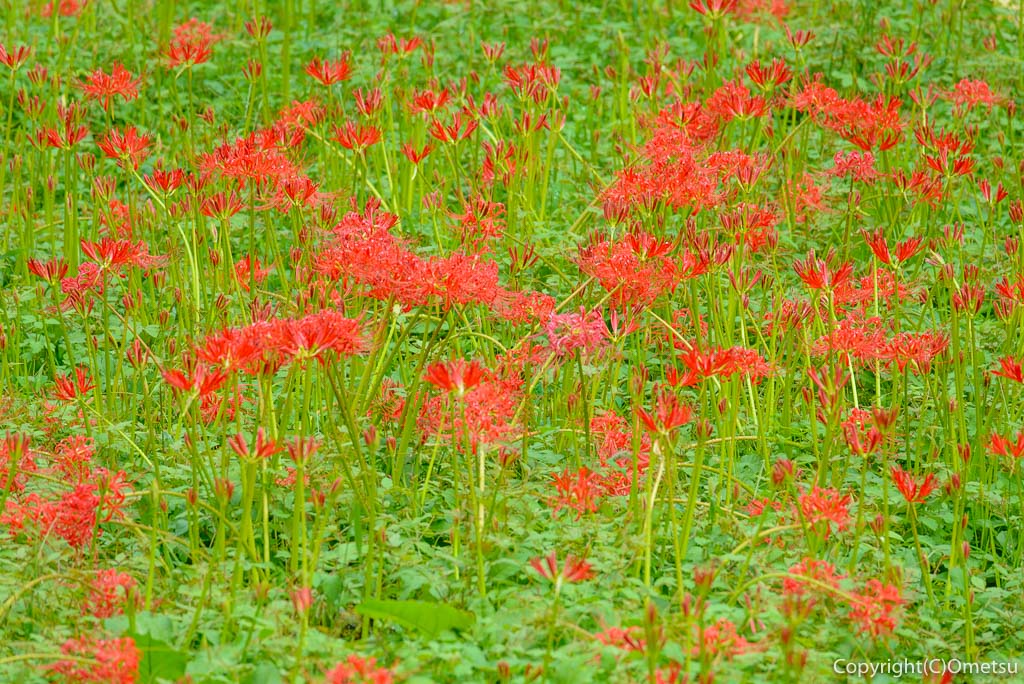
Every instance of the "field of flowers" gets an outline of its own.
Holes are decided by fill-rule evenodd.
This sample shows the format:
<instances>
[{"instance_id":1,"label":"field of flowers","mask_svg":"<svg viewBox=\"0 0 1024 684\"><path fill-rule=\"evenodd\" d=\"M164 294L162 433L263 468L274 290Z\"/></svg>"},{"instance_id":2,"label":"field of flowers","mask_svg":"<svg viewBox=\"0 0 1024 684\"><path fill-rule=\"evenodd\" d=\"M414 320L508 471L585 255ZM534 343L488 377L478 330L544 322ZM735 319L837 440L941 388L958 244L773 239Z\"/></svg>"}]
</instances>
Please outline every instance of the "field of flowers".
<instances>
[{"instance_id":1,"label":"field of flowers","mask_svg":"<svg viewBox=\"0 0 1024 684\"><path fill-rule=\"evenodd\" d=\"M959 681L1017 681L1024 644L1024 142L1014 94L1024 87L1024 5L952 0L638 0L502 2L263 0L241 3L110 0L10 0L0 11L0 682L375 682L680 682Z\"/></svg>"}]
</instances>

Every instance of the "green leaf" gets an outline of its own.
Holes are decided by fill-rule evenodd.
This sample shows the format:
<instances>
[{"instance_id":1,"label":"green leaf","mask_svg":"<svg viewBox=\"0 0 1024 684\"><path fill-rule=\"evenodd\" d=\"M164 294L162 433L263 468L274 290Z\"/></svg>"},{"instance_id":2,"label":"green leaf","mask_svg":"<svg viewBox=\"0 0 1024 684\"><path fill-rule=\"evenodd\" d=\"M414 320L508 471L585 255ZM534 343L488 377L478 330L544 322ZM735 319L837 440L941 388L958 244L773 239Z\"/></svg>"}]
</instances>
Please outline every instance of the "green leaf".
<instances>
[{"instance_id":1,"label":"green leaf","mask_svg":"<svg viewBox=\"0 0 1024 684\"><path fill-rule=\"evenodd\" d=\"M173 647L166 642L152 637L147 633L134 633L129 630L128 635L133 637L141 655L139 666L139 672L140 680L144 682L156 682L159 678L168 679L174 681L184 675L188 661L187 654Z\"/></svg>"},{"instance_id":2,"label":"green leaf","mask_svg":"<svg viewBox=\"0 0 1024 684\"><path fill-rule=\"evenodd\" d=\"M248 675L244 681L248 684L281 684L283 681L279 670L273 663L265 662L256 666L254 670Z\"/></svg>"},{"instance_id":3,"label":"green leaf","mask_svg":"<svg viewBox=\"0 0 1024 684\"><path fill-rule=\"evenodd\" d=\"M186 653L172 646L169 642L174 640L174 624L168 616L141 612L135 616L135 628L126 630L124 634L133 638L141 656L139 666L140 682L156 682L160 678L174 681L184 675L189 658Z\"/></svg>"},{"instance_id":4,"label":"green leaf","mask_svg":"<svg viewBox=\"0 0 1024 684\"><path fill-rule=\"evenodd\" d=\"M440 633L452 629L464 630L469 628L475 623L475 615L469 612L456 609L446 604L416 600L396 601L368 600L354 607L357 613L375 619L395 622L406 627L417 630L429 639L436 638Z\"/></svg>"}]
</instances>

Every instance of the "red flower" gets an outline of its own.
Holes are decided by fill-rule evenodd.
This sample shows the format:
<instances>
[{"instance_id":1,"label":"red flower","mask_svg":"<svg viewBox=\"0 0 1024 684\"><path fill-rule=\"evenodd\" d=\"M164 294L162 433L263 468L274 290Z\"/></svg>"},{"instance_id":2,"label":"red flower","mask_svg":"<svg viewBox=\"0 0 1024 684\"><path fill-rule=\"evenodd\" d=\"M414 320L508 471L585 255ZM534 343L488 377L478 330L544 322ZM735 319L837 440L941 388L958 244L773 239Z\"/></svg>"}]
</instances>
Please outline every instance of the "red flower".
<instances>
[{"instance_id":1,"label":"red flower","mask_svg":"<svg viewBox=\"0 0 1024 684\"><path fill-rule=\"evenodd\" d=\"M693 417L692 407L687 404L681 402L675 394L664 390L658 395L656 416L639 407L635 408L637 416L648 430L655 433L667 433L690 422Z\"/></svg>"},{"instance_id":2,"label":"red flower","mask_svg":"<svg viewBox=\"0 0 1024 684\"><path fill-rule=\"evenodd\" d=\"M803 282L811 289L824 289L837 290L848 284L853 272L852 263L846 261L834 269L830 264L836 254L830 251L825 260L818 259L812 249L805 260L797 260L794 264L794 269Z\"/></svg>"},{"instance_id":3,"label":"red flower","mask_svg":"<svg viewBox=\"0 0 1024 684\"><path fill-rule=\"evenodd\" d=\"M411 143L403 143L401 147L401 151L412 164L417 165L425 159L433 149L433 146L429 144L425 145L420 152L416 150Z\"/></svg>"},{"instance_id":4,"label":"red flower","mask_svg":"<svg viewBox=\"0 0 1024 684\"><path fill-rule=\"evenodd\" d=\"M116 129L110 130L97 144L108 157L116 159L122 163L129 160L133 168L138 169L139 165L148 155L148 149L151 139L145 135L139 135L136 127L130 126L123 133Z\"/></svg>"},{"instance_id":5,"label":"red flower","mask_svg":"<svg viewBox=\"0 0 1024 684\"><path fill-rule=\"evenodd\" d=\"M545 557L536 557L530 560L529 564L544 578L555 584L556 588L560 588L564 582L577 583L590 579L594 577L591 565L584 560L571 555L567 555L562 566L559 568L556 552L552 551Z\"/></svg>"},{"instance_id":6,"label":"red flower","mask_svg":"<svg viewBox=\"0 0 1024 684\"><path fill-rule=\"evenodd\" d=\"M1018 459L1024 457L1024 432L1018 432L1014 441L1007 437L1003 437L997 433L993 433L990 437L988 448L990 452L996 455L1009 456Z\"/></svg>"},{"instance_id":7,"label":"red flower","mask_svg":"<svg viewBox=\"0 0 1024 684\"><path fill-rule=\"evenodd\" d=\"M567 469L558 475L552 475L557 493L554 503L553 513L556 513L564 507L571 508L577 512L576 520L580 519L584 513L591 513L597 511L597 501L602 490L602 484L599 476L583 466L575 473Z\"/></svg>"},{"instance_id":8,"label":"red flower","mask_svg":"<svg viewBox=\"0 0 1024 684\"><path fill-rule=\"evenodd\" d=\"M380 129L372 125L358 126L353 121L348 121L342 127L334 126L334 139L341 145L347 149L360 152L380 141L382 134Z\"/></svg>"},{"instance_id":9,"label":"red flower","mask_svg":"<svg viewBox=\"0 0 1024 684\"><path fill-rule=\"evenodd\" d=\"M75 376L73 379L68 375L61 374L56 376L54 380L55 388L55 398L59 400L71 402L79 397L83 397L96 387L90 378L88 369L78 366L75 370Z\"/></svg>"},{"instance_id":10,"label":"red flower","mask_svg":"<svg viewBox=\"0 0 1024 684\"><path fill-rule=\"evenodd\" d=\"M339 311L325 310L299 319L281 320L274 322L274 327L270 334L269 346L283 356L287 360L296 360L300 362L310 359L316 359L322 364L327 362L326 352L333 352L339 356L350 356L364 351L366 344L361 324L358 320L346 318Z\"/></svg>"},{"instance_id":11,"label":"red flower","mask_svg":"<svg viewBox=\"0 0 1024 684\"><path fill-rule=\"evenodd\" d=\"M187 22L174 28L174 35L167 50L168 65L172 68L183 66L189 67L208 61L212 53L212 45L221 38L214 34L210 25L193 18Z\"/></svg>"},{"instance_id":12,"label":"red flower","mask_svg":"<svg viewBox=\"0 0 1024 684\"><path fill-rule=\"evenodd\" d=\"M938 485L935 479L935 475L930 473L926 475L923 481L919 484L911 473L904 471L900 466L893 466L891 472L893 480L898 490L909 504L923 503L931 492L937 489Z\"/></svg>"},{"instance_id":13,"label":"red flower","mask_svg":"<svg viewBox=\"0 0 1024 684\"><path fill-rule=\"evenodd\" d=\"M835 589L839 589L839 582L846 576L837 573L835 566L829 562L808 557L787 569L790 576L783 578L783 591L787 594L799 596L809 592L821 592L824 585ZM807 582L806 579L814 580L814 583Z\"/></svg>"},{"instance_id":14,"label":"red flower","mask_svg":"<svg viewBox=\"0 0 1024 684\"><path fill-rule=\"evenodd\" d=\"M431 125L430 130L430 134L442 143L456 143L469 137L477 128L479 124L478 120L460 111L454 114L451 125L445 126L440 120L434 120Z\"/></svg>"},{"instance_id":15,"label":"red flower","mask_svg":"<svg viewBox=\"0 0 1024 684\"><path fill-rule=\"evenodd\" d=\"M81 240L80 245L83 253L91 260L97 263L101 270L119 269L124 266L134 266L145 268L152 265L162 258L150 256L144 242L140 241L136 243L126 240L116 240L109 238L104 238L98 242L92 242Z\"/></svg>"},{"instance_id":16,"label":"red flower","mask_svg":"<svg viewBox=\"0 0 1024 684\"><path fill-rule=\"evenodd\" d=\"M4 65L12 71L19 69L29 57L31 50L28 46L19 46L10 51L0 42L0 64Z\"/></svg>"},{"instance_id":17,"label":"red flower","mask_svg":"<svg viewBox=\"0 0 1024 684\"><path fill-rule=\"evenodd\" d=\"M305 72L310 76L325 86L348 80L352 76L351 55L347 51L336 61L332 62L315 57L305 66Z\"/></svg>"},{"instance_id":18,"label":"red flower","mask_svg":"<svg viewBox=\"0 0 1024 684\"><path fill-rule=\"evenodd\" d=\"M126 604L131 599L136 582L129 574L114 569L99 570L90 585L88 597L82 607L83 614L103 619L122 614Z\"/></svg>"},{"instance_id":19,"label":"red flower","mask_svg":"<svg viewBox=\"0 0 1024 684\"><path fill-rule=\"evenodd\" d=\"M263 427L258 427L254 446L251 450L244 436L240 432L228 439L228 444L241 458L251 460L265 459L279 452L282 447L274 441L267 438Z\"/></svg>"},{"instance_id":20,"label":"red flower","mask_svg":"<svg viewBox=\"0 0 1024 684\"><path fill-rule=\"evenodd\" d=\"M54 258L45 262L35 259L29 259L26 264L28 271L52 284L60 280L65 277L69 268L69 265L64 259Z\"/></svg>"},{"instance_id":21,"label":"red flower","mask_svg":"<svg viewBox=\"0 0 1024 684\"><path fill-rule=\"evenodd\" d=\"M1015 359L1011 356L1007 356L998 360L1002 369L991 371L992 375L1003 377L1014 381L1018 383L1024 383L1024 370L1022 370L1022 361Z\"/></svg>"},{"instance_id":22,"label":"red flower","mask_svg":"<svg viewBox=\"0 0 1024 684\"><path fill-rule=\"evenodd\" d=\"M809 525L813 526L825 522L825 536L829 535L833 522L840 530L845 528L849 521L849 515L848 506L852 498L849 494L841 496L835 489L823 489L816 486L809 492L803 493L799 499L799 508L804 521Z\"/></svg>"},{"instance_id":23,"label":"red flower","mask_svg":"<svg viewBox=\"0 0 1024 684\"><path fill-rule=\"evenodd\" d=\"M340 663L326 673L325 684L391 684L394 680L394 674L389 668L377 667L375 657L363 658L353 654L348 656L345 662Z\"/></svg>"},{"instance_id":24,"label":"red flower","mask_svg":"<svg viewBox=\"0 0 1024 684\"><path fill-rule=\"evenodd\" d=\"M102 69L98 69L88 76L87 80L81 83L80 86L87 96L100 101L104 109L108 110L114 96L120 96L126 102L136 99L138 95L138 88L141 78L135 78L120 62L115 62L112 66L111 74L106 74Z\"/></svg>"},{"instance_id":25,"label":"red flower","mask_svg":"<svg viewBox=\"0 0 1024 684\"><path fill-rule=\"evenodd\" d=\"M76 639L70 639L62 645L61 652L67 655L76 656L76 660L59 661L49 668L63 677L62 681L72 684L134 684L137 678L140 659L140 653L131 637L107 640L82 637Z\"/></svg>"},{"instance_id":26,"label":"red flower","mask_svg":"<svg viewBox=\"0 0 1024 684\"><path fill-rule=\"evenodd\" d=\"M858 632L867 633L875 637L891 634L896 628L896 611L904 602L897 587L890 584L884 584L878 580L872 579L867 584L864 593L855 595L849 615L851 619L857 626Z\"/></svg>"},{"instance_id":27,"label":"red flower","mask_svg":"<svg viewBox=\"0 0 1024 684\"><path fill-rule=\"evenodd\" d=\"M186 393L197 392L200 397L205 397L220 389L227 377L226 373L219 371L212 371L205 363L200 363L195 366L189 378L184 372L177 370L163 371L163 379L175 389Z\"/></svg>"},{"instance_id":28,"label":"red flower","mask_svg":"<svg viewBox=\"0 0 1024 684\"><path fill-rule=\"evenodd\" d=\"M458 359L447 363L434 363L429 366L423 379L427 382L444 391L450 392L454 391L461 397L469 390L481 383L487 377L487 371L475 360L468 362Z\"/></svg>"}]
</instances>

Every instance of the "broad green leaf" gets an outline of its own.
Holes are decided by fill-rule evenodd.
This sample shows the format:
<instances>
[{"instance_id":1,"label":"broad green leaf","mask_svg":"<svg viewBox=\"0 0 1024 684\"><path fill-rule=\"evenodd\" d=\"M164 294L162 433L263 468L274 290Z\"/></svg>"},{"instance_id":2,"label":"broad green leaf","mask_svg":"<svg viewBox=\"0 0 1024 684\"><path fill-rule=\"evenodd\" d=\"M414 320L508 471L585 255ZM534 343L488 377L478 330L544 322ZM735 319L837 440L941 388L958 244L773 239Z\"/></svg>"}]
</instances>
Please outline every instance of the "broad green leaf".
<instances>
[{"instance_id":1,"label":"broad green leaf","mask_svg":"<svg viewBox=\"0 0 1024 684\"><path fill-rule=\"evenodd\" d=\"M406 627L417 630L427 638L433 639L443 632L452 629L464 630L469 628L475 623L475 615L469 612L456 609L446 604L413 600L401 601L367 600L355 607L356 613L376 619L395 622Z\"/></svg>"}]
</instances>

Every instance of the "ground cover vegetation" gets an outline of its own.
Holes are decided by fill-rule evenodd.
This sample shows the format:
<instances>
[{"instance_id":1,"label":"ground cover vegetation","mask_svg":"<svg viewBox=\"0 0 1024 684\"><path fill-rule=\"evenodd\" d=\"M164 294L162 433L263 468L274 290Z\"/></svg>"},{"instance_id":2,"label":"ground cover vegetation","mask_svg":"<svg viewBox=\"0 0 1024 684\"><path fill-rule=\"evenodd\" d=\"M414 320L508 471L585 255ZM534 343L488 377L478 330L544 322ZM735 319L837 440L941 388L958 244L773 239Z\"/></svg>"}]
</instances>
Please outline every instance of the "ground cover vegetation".
<instances>
[{"instance_id":1,"label":"ground cover vegetation","mask_svg":"<svg viewBox=\"0 0 1024 684\"><path fill-rule=\"evenodd\" d=\"M315 0L237 2L4 2L0 65L0 680L26 682L660 682L831 681L835 662L931 658L1010 662L1021 656L1024 486L1024 146L1015 95L1024 84L1024 9L995 3L768 0L327 3ZM924 681L960 680L940 667Z\"/></svg>"}]
</instances>

